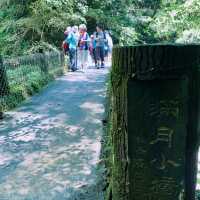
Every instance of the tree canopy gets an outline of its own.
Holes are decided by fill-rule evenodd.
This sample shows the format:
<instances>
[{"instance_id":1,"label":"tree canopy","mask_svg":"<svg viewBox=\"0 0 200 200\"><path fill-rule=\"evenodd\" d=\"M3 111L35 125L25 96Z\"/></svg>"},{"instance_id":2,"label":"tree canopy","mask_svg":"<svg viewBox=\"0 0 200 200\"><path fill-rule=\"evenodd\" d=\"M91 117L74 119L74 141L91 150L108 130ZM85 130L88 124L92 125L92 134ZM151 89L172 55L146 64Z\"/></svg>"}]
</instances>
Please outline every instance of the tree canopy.
<instances>
[{"instance_id":1,"label":"tree canopy","mask_svg":"<svg viewBox=\"0 0 200 200\"><path fill-rule=\"evenodd\" d=\"M66 27L70 25L78 25L86 22L89 34L93 32L97 23L102 23L106 29L111 31L115 43L122 45L131 45L141 43L168 42L191 43L200 41L200 4L199 0L175 0L171 1L167 0L121 0L117 1L113 0L52 0L1 0L0 5L0 51L5 55L18 55L36 52L41 48L51 50L60 48L63 37L63 32Z\"/></svg>"}]
</instances>

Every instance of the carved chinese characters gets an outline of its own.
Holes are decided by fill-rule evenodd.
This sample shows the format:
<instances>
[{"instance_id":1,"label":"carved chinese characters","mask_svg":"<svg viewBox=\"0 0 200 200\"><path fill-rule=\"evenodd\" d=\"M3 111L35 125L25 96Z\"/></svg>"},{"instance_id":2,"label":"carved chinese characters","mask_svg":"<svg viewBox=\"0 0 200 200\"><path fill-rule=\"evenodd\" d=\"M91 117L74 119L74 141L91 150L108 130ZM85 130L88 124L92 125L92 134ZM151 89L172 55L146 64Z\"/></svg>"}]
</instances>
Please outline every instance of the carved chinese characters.
<instances>
[{"instance_id":1,"label":"carved chinese characters","mask_svg":"<svg viewBox=\"0 0 200 200\"><path fill-rule=\"evenodd\" d=\"M130 81L128 85L128 144L129 148L128 153L130 162L129 166L130 198L132 200L178 200L181 193L184 189L185 159L185 151L187 124L187 90L183 89L187 87L187 80L155 80L153 81Z\"/></svg>"}]
</instances>

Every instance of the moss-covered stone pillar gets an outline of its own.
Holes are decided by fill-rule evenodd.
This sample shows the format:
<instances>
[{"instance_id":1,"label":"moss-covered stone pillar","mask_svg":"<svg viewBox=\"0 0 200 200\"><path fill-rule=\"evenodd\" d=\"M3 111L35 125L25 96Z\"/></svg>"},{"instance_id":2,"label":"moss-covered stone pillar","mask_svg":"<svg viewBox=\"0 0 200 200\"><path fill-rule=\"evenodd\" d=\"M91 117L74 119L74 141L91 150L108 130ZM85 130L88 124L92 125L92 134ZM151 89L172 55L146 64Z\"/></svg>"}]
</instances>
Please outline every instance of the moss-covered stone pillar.
<instances>
[{"instance_id":1,"label":"moss-covered stone pillar","mask_svg":"<svg viewBox=\"0 0 200 200\"><path fill-rule=\"evenodd\" d=\"M178 200L182 199L191 200L195 200L195 191L197 167L197 158L199 143L199 95L199 87L200 45L145 45L129 47L118 47L114 48L113 53L112 75L113 111L112 123L113 127L112 134L113 144L112 195L114 200Z\"/></svg>"}]
</instances>

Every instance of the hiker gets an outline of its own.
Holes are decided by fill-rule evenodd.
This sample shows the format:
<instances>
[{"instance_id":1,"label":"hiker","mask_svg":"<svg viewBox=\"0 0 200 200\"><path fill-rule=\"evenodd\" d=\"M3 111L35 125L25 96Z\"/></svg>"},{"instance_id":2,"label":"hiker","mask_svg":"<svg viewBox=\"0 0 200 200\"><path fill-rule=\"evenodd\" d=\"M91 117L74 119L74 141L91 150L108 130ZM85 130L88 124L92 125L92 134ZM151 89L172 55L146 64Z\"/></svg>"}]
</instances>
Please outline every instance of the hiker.
<instances>
[{"instance_id":1,"label":"hiker","mask_svg":"<svg viewBox=\"0 0 200 200\"><path fill-rule=\"evenodd\" d=\"M74 72L75 71L77 70L76 63L75 58L76 60L76 54L77 42L76 37L71 27L68 27L67 29L68 35L66 39L65 38L65 42L69 44L69 56L70 66L70 70Z\"/></svg>"},{"instance_id":2,"label":"hiker","mask_svg":"<svg viewBox=\"0 0 200 200\"><path fill-rule=\"evenodd\" d=\"M92 35L91 34L90 39L89 51L93 62L95 63L96 59L96 42L94 38L94 35Z\"/></svg>"},{"instance_id":3,"label":"hiker","mask_svg":"<svg viewBox=\"0 0 200 200\"><path fill-rule=\"evenodd\" d=\"M74 25L76 26L72 26L74 27L72 28L76 39L76 46L75 61L75 65L78 70L78 57L79 59L78 50L77 46L78 48L78 43L80 35L79 34L79 30L78 26Z\"/></svg>"},{"instance_id":4,"label":"hiker","mask_svg":"<svg viewBox=\"0 0 200 200\"><path fill-rule=\"evenodd\" d=\"M67 36L68 38L68 34L67 27L64 33L64 40L62 44L62 48L63 48L64 55L68 55L67 54L69 50L69 46L67 42L66 43Z\"/></svg>"},{"instance_id":5,"label":"hiker","mask_svg":"<svg viewBox=\"0 0 200 200\"><path fill-rule=\"evenodd\" d=\"M108 31L104 31L104 40L105 38L104 43L104 60L106 58L107 61L108 57L109 50L108 37Z\"/></svg>"},{"instance_id":6,"label":"hiker","mask_svg":"<svg viewBox=\"0 0 200 200\"><path fill-rule=\"evenodd\" d=\"M108 43L108 60L111 61L112 52L113 46L113 41L111 36L109 32L107 32L106 36Z\"/></svg>"},{"instance_id":7,"label":"hiker","mask_svg":"<svg viewBox=\"0 0 200 200\"><path fill-rule=\"evenodd\" d=\"M87 68L88 61L88 57L89 43L88 45L89 41L89 36L87 32L87 29L85 24L81 24L79 27L79 33L80 33L78 45L79 49L79 56L81 68L84 69L86 66Z\"/></svg>"},{"instance_id":8,"label":"hiker","mask_svg":"<svg viewBox=\"0 0 200 200\"><path fill-rule=\"evenodd\" d=\"M80 37L79 32L79 30L78 25L77 27L76 25L72 27L72 29L75 35L77 41L77 45L78 45L79 35Z\"/></svg>"},{"instance_id":9,"label":"hiker","mask_svg":"<svg viewBox=\"0 0 200 200\"><path fill-rule=\"evenodd\" d=\"M95 64L98 69L100 66L100 61L101 63L101 67L104 68L104 64L105 48L104 50L105 46L106 38L104 31L103 33L103 30L102 26L98 25L97 24L96 31L98 31L94 34L95 36L94 38L96 42L96 59Z\"/></svg>"}]
</instances>

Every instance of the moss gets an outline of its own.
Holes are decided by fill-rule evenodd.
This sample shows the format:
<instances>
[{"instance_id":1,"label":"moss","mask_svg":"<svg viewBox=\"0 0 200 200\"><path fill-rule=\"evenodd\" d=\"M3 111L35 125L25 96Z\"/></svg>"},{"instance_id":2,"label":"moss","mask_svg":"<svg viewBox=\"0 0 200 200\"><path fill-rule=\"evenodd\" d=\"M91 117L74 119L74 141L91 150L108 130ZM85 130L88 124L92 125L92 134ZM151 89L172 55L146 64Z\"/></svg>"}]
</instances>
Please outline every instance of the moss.
<instances>
[{"instance_id":1,"label":"moss","mask_svg":"<svg viewBox=\"0 0 200 200\"><path fill-rule=\"evenodd\" d=\"M102 150L103 148L102 159L103 159L107 170L106 177L105 200L111 200L112 198L112 159L112 151L113 153L112 144L112 136L111 138L112 122L111 118L112 116L112 97L111 92L112 94L111 87L111 73L110 75L107 83L107 90L106 108L106 121L108 122L105 127L105 132L103 145Z\"/></svg>"}]
</instances>

